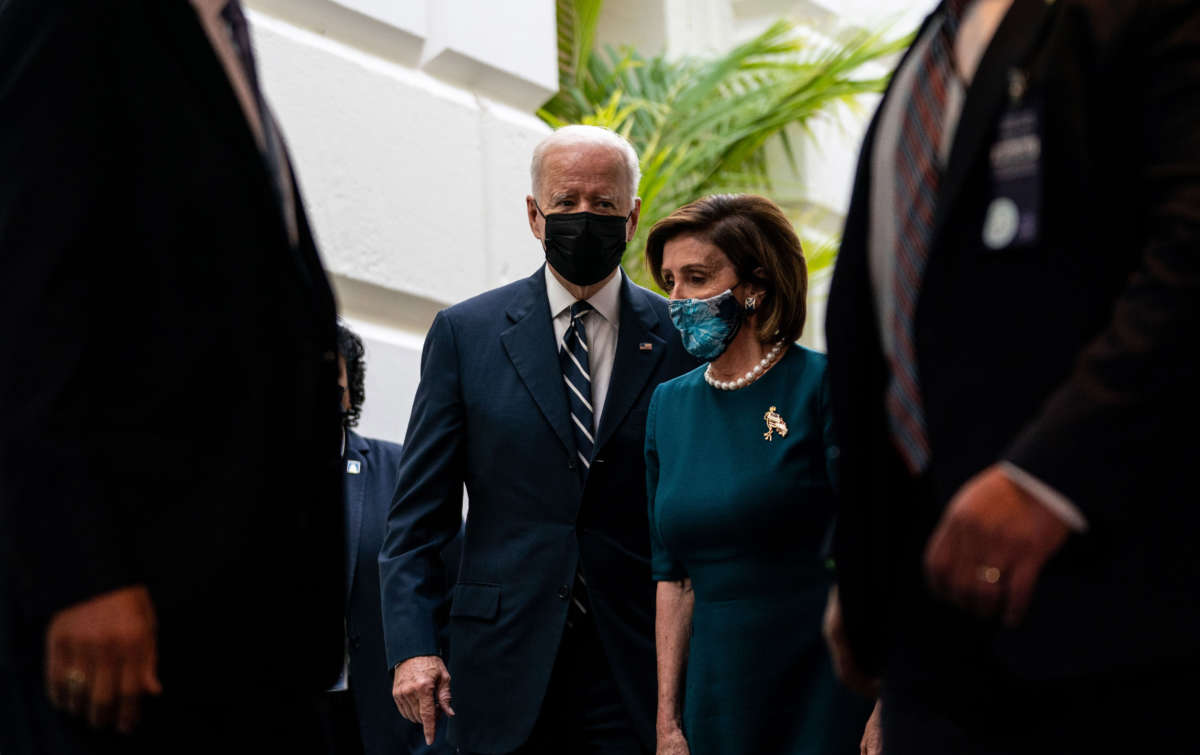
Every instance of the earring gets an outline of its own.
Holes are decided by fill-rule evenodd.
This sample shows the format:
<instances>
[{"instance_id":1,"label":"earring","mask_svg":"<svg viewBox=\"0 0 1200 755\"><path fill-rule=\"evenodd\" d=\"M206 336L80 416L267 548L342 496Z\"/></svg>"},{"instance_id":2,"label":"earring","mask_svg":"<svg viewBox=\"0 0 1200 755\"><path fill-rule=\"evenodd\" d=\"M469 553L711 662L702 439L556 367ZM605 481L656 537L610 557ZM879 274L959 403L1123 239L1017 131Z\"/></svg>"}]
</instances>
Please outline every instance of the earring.
<instances>
[{"instance_id":1,"label":"earring","mask_svg":"<svg viewBox=\"0 0 1200 755\"><path fill-rule=\"evenodd\" d=\"M756 308L756 296L748 296L745 300L745 309L748 313L753 312Z\"/></svg>"}]
</instances>

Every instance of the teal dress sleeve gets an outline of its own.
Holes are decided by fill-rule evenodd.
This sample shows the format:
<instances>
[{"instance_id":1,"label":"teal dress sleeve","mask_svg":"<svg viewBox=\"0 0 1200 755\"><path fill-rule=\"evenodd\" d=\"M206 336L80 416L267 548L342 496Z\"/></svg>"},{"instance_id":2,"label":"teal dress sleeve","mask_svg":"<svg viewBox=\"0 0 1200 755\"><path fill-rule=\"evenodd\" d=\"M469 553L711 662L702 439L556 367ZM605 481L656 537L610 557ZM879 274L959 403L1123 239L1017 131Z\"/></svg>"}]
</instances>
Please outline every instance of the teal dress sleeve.
<instances>
[{"instance_id":1,"label":"teal dress sleeve","mask_svg":"<svg viewBox=\"0 0 1200 755\"><path fill-rule=\"evenodd\" d=\"M660 398L663 393L663 386L658 386L652 396L648 410L645 435L645 462L647 486L648 514L652 555L652 576L655 581L679 581L687 578L688 574L682 563L671 555L663 541L659 527L655 507L659 476L659 462L655 430Z\"/></svg>"}]
</instances>

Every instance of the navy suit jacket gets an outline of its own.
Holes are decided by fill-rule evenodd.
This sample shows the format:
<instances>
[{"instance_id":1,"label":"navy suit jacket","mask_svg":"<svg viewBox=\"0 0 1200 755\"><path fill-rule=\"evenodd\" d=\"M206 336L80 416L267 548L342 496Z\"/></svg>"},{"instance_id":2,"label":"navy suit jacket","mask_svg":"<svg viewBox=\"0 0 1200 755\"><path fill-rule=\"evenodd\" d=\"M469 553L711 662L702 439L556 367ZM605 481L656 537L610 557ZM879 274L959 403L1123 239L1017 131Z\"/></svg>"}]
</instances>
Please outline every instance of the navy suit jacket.
<instances>
[{"instance_id":1,"label":"navy suit jacket","mask_svg":"<svg viewBox=\"0 0 1200 755\"><path fill-rule=\"evenodd\" d=\"M441 565L436 553L457 531L464 483L470 498L459 578L453 592L449 623L455 717L450 724L450 741L469 752L508 752L521 745L530 734L543 701L567 615L569 592L577 566L585 572L596 626L618 688L646 746L653 749L655 704L654 609L655 587L651 577L643 447L646 411L655 386L697 365L683 349L663 298L624 280L614 368L589 475L585 483L577 466L565 387L558 362L543 269L530 277L483 294L438 313L427 337L399 481L380 558L388 664L439 652L436 608L441 598Z\"/></svg>"}]
</instances>

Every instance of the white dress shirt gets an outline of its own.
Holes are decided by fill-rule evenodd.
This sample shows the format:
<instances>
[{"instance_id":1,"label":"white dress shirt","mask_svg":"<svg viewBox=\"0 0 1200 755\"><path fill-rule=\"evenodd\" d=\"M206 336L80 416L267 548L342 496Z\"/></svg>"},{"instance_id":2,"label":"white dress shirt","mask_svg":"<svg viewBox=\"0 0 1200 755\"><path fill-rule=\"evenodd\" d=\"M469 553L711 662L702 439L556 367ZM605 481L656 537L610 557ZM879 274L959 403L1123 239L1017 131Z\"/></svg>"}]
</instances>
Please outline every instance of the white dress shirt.
<instances>
[{"instance_id":1,"label":"white dress shirt","mask_svg":"<svg viewBox=\"0 0 1200 755\"><path fill-rule=\"evenodd\" d=\"M883 104L871 155L870 215L868 234L868 263L883 351L888 358L894 353L895 345L892 323L895 307L894 279L899 228L895 210L895 164L903 118L908 104L906 93L911 91L918 67L928 47L941 31L942 21L935 19L915 43L913 52L895 75L891 95ZM958 76L951 78L948 86L939 156L943 169L948 163L966 94L986 50L1013 0L973 0L964 14L954 45ZM1001 467L1010 480L1043 504L1075 531L1086 531L1087 520L1075 505L1051 487L1010 462L1002 462Z\"/></svg>"},{"instance_id":2,"label":"white dress shirt","mask_svg":"<svg viewBox=\"0 0 1200 755\"><path fill-rule=\"evenodd\" d=\"M586 300L595 309L582 318L587 337L589 369L591 380L594 432L598 431L611 378L619 329L620 299L623 271L619 267L617 274L595 294ZM570 322L570 309L577 299L558 281L547 264L545 270L546 286L556 343L556 352L562 348L563 339Z\"/></svg>"}]
</instances>

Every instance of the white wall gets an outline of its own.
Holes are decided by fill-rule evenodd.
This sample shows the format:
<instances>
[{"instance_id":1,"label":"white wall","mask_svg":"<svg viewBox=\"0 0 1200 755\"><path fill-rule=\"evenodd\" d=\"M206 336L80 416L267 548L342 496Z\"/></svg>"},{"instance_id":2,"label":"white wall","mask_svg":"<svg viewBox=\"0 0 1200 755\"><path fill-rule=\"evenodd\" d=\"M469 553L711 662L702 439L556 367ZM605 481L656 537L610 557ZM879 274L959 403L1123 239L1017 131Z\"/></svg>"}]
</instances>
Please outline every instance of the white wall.
<instances>
[{"instance_id":1,"label":"white wall","mask_svg":"<svg viewBox=\"0 0 1200 755\"><path fill-rule=\"evenodd\" d=\"M249 0L254 38L265 89L287 137L311 220L346 321L364 338L368 359L367 398L360 428L366 435L402 441L416 384L421 341L437 309L531 273L543 257L525 222L524 198L529 189L528 159L533 147L548 130L532 112L557 89L554 0Z\"/></svg>"}]
</instances>

